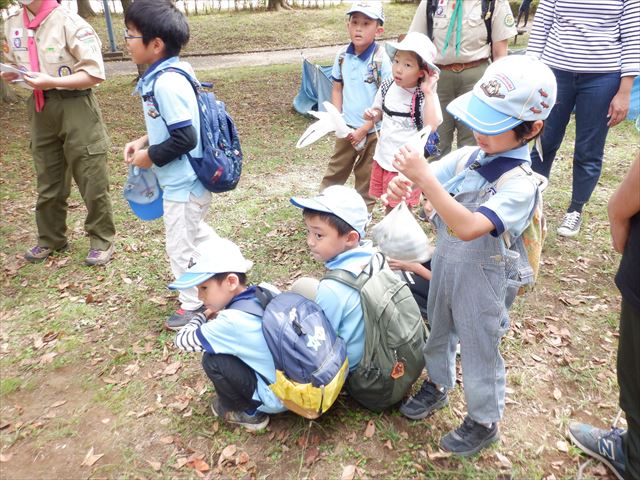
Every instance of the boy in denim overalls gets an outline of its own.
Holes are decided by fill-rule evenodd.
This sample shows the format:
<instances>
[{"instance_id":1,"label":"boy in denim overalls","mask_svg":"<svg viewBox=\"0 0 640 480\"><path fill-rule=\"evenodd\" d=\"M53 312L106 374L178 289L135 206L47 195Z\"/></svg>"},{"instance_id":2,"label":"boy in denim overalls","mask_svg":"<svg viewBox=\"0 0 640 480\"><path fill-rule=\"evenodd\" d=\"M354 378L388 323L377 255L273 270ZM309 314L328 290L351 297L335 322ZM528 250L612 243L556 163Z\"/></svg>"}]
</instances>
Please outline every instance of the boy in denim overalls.
<instances>
[{"instance_id":1,"label":"boy in denim overalls","mask_svg":"<svg viewBox=\"0 0 640 480\"><path fill-rule=\"evenodd\" d=\"M539 61L528 56L512 56L494 62L469 93L459 97L448 105L447 110L472 129L479 148L464 147L431 166L410 146L402 147L395 156L394 166L410 180L399 177L389 185L389 198L407 197L412 183L421 189L437 213L433 219L437 228L436 248L432 260L432 277L428 301L428 316L432 329L424 353L429 377L417 394L405 401L400 410L408 418L421 420L448 402L447 391L455 385L456 345L460 342L462 371L468 413L461 426L444 436L439 444L442 449L463 456L475 454L499 439L498 422L503 416L505 392L505 367L499 349L500 340L509 326L508 310L520 285L518 281L519 254L506 248L502 235L507 232L516 239L528 225L536 201L537 185L529 169L530 161L527 143L539 134L556 98L556 83L551 70ZM503 174L519 165L524 166L522 175L509 176L497 189L496 183Z\"/></svg>"}]
</instances>

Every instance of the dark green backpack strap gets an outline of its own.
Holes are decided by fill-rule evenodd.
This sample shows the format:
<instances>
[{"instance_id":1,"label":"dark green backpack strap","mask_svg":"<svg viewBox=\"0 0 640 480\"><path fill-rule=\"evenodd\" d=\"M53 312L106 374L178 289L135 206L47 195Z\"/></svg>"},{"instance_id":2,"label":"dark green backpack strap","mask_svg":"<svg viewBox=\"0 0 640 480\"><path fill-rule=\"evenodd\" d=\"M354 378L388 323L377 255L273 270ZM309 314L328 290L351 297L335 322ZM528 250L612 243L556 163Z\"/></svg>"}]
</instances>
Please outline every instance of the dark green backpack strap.
<instances>
[{"instance_id":1,"label":"dark green backpack strap","mask_svg":"<svg viewBox=\"0 0 640 480\"><path fill-rule=\"evenodd\" d=\"M378 252L371 256L371 259L368 264L356 278L352 273L341 269L329 270L324 274L323 279L331 279L358 290L360 292L373 273L383 268L386 263L386 259L382 253Z\"/></svg>"}]
</instances>

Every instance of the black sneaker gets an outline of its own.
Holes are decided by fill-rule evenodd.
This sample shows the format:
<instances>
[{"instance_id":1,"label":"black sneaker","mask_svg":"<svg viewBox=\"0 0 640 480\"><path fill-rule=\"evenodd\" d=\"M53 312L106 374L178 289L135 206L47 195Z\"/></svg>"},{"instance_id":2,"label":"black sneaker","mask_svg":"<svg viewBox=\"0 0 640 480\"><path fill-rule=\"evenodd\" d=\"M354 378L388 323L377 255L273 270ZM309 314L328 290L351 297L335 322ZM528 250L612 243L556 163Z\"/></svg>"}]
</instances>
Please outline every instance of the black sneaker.
<instances>
[{"instance_id":1,"label":"black sneaker","mask_svg":"<svg viewBox=\"0 0 640 480\"><path fill-rule=\"evenodd\" d=\"M481 424L476 422L468 416L466 416L461 426L445 435L440 442L440 448L448 452L461 456L470 456L489 446L500 438L497 422L493 423L490 429Z\"/></svg>"},{"instance_id":2,"label":"black sneaker","mask_svg":"<svg viewBox=\"0 0 640 480\"><path fill-rule=\"evenodd\" d=\"M204 305L199 308L195 310L185 310L180 308L168 318L165 322L165 328L171 330L175 331L179 330L192 320L194 316L205 311Z\"/></svg>"},{"instance_id":3,"label":"black sneaker","mask_svg":"<svg viewBox=\"0 0 640 480\"><path fill-rule=\"evenodd\" d=\"M268 415L262 412L257 411L252 415L249 414L243 411L234 411L225 409L222 405L218 397L217 396L213 398L210 406L212 413L226 422L239 425L250 431L256 431L263 430L268 424L270 419Z\"/></svg>"},{"instance_id":4,"label":"black sneaker","mask_svg":"<svg viewBox=\"0 0 640 480\"><path fill-rule=\"evenodd\" d=\"M402 414L408 418L414 420L419 420L425 418L431 414L436 410L442 408L448 404L448 396L446 392L438 390L435 384L429 381L424 381L418 393L406 400L399 409Z\"/></svg>"}]
</instances>

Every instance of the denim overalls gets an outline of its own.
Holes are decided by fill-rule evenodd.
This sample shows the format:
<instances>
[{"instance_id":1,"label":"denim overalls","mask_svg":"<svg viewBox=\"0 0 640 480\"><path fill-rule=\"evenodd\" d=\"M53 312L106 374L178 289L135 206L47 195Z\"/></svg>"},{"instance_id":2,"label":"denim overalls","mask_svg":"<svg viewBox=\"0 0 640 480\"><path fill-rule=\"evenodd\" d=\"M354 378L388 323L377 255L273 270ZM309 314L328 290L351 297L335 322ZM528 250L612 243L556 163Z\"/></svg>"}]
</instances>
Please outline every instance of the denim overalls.
<instances>
[{"instance_id":1,"label":"denim overalls","mask_svg":"<svg viewBox=\"0 0 640 480\"><path fill-rule=\"evenodd\" d=\"M431 324L431 332L424 351L426 365L431 381L449 389L455 386L456 347L459 339L465 398L469 415L474 421L486 423L499 421L503 414L505 391L505 371L504 362L499 350L500 339L509 328L508 309L513 301L520 285L518 274L519 254L506 248L502 238L486 234L472 241L463 241L454 236L446 224L436 214L434 221L437 231L436 247L432 260L432 276L428 300L428 317ZM459 193L453 198L473 212L491 196L494 184L487 183L482 189Z\"/></svg>"}]
</instances>

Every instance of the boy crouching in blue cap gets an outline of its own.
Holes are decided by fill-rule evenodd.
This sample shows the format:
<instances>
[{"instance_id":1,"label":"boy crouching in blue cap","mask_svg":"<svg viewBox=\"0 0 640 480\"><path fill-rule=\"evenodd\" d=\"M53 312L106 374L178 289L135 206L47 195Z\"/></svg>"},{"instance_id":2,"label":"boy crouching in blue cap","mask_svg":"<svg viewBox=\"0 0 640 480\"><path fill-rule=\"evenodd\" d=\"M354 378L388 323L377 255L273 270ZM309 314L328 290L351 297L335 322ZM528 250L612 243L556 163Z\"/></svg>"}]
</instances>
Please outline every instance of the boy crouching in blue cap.
<instances>
[{"instance_id":1,"label":"boy crouching in blue cap","mask_svg":"<svg viewBox=\"0 0 640 480\"><path fill-rule=\"evenodd\" d=\"M292 197L290 201L295 206L303 209L303 215L307 230L307 244L314 259L324 262L326 268L330 270L339 269L345 270L357 277L369 263L375 251L370 241L364 241L365 229L368 222L368 213L366 205L361 196L352 188L336 184L327 188L313 198ZM350 373L356 370L363 356L365 338L364 319L359 291L332 279L324 279L319 284L314 300L320 305L335 331L346 343Z\"/></svg>"},{"instance_id":2,"label":"boy crouching in blue cap","mask_svg":"<svg viewBox=\"0 0 640 480\"><path fill-rule=\"evenodd\" d=\"M217 394L212 400L211 407L212 413L226 422L240 425L251 431L262 430L268 425L270 414L284 412L286 408L269 388L266 382L275 383L276 371L272 356L262 332L262 318L233 308L234 301L252 299L259 303L255 296L256 287L247 285L247 272L253 263L245 259L237 245L229 240L218 238L204 242L197 247L186 272L168 287L179 290L197 287L198 297L204 304L206 311L196 315L177 334L174 345L187 352L203 351L202 364L205 372L213 383ZM214 320L206 321L214 315Z\"/></svg>"}]
</instances>

